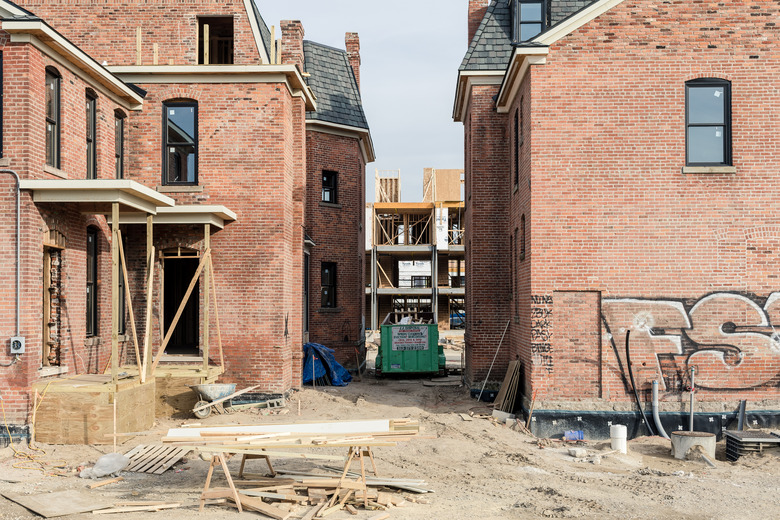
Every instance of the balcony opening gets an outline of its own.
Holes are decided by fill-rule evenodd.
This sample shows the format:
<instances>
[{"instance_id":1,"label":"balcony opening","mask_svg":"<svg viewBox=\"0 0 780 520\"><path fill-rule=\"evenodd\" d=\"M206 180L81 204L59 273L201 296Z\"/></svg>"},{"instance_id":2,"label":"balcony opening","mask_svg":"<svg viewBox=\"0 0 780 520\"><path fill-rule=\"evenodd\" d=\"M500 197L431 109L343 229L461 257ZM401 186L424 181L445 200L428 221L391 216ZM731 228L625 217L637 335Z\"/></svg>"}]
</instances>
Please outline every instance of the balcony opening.
<instances>
[{"instance_id":1,"label":"balcony opening","mask_svg":"<svg viewBox=\"0 0 780 520\"><path fill-rule=\"evenodd\" d=\"M232 17L199 17L199 32L198 63L207 65L212 64L234 64L234 25Z\"/></svg>"}]
</instances>

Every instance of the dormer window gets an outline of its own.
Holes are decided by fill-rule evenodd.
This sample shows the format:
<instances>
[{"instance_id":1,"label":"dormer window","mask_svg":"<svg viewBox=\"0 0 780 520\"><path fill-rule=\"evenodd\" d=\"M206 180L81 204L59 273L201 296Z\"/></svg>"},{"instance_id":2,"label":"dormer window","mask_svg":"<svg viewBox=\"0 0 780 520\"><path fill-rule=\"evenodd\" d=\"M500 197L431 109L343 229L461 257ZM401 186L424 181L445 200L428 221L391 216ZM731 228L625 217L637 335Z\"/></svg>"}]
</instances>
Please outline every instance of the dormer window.
<instances>
[{"instance_id":1,"label":"dormer window","mask_svg":"<svg viewBox=\"0 0 780 520\"><path fill-rule=\"evenodd\" d=\"M232 17L199 17L199 36L198 63L207 65L212 64L234 64L234 26Z\"/></svg>"},{"instance_id":2,"label":"dormer window","mask_svg":"<svg viewBox=\"0 0 780 520\"><path fill-rule=\"evenodd\" d=\"M512 4L513 10L513 43L519 43L526 42L534 38L544 31L547 27L547 0L513 0Z\"/></svg>"}]
</instances>

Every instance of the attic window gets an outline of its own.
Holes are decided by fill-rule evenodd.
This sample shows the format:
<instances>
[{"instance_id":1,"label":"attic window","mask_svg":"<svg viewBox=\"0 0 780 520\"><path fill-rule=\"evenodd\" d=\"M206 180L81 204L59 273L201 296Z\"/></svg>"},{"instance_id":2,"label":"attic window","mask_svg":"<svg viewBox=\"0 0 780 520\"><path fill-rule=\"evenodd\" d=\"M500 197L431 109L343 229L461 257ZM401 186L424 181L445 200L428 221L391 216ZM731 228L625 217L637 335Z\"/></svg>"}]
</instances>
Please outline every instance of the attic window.
<instances>
[{"instance_id":1,"label":"attic window","mask_svg":"<svg viewBox=\"0 0 780 520\"><path fill-rule=\"evenodd\" d=\"M199 17L199 33L198 64L233 64L234 40L234 26L232 17Z\"/></svg>"},{"instance_id":2,"label":"attic window","mask_svg":"<svg viewBox=\"0 0 780 520\"><path fill-rule=\"evenodd\" d=\"M513 43L519 43L526 42L534 38L544 31L547 27L547 0L513 0L512 4L513 10Z\"/></svg>"}]
</instances>

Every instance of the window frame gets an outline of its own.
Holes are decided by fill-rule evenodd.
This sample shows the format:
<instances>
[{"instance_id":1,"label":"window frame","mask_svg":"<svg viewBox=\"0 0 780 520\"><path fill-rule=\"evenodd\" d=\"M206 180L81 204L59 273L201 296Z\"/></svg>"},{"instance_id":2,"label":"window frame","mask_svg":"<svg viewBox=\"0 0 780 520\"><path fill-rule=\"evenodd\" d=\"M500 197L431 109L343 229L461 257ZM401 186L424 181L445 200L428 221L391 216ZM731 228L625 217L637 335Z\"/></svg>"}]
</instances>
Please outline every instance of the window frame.
<instances>
[{"instance_id":1,"label":"window frame","mask_svg":"<svg viewBox=\"0 0 780 520\"><path fill-rule=\"evenodd\" d=\"M542 34L549 27L548 16L549 5L548 0L513 0L512 5L512 44L520 44L530 41ZM523 21L521 17L521 4L540 4L541 20L535 20ZM523 25L531 25L534 24L540 24L540 32L529 38L521 39L521 29Z\"/></svg>"},{"instance_id":2,"label":"window frame","mask_svg":"<svg viewBox=\"0 0 780 520\"><path fill-rule=\"evenodd\" d=\"M86 261L86 292L85 311L86 309L85 332L87 337L93 337L98 335L98 265L99 248L98 246L99 236L98 229L90 225L87 229L85 245ZM90 245L90 237L92 237L92 242Z\"/></svg>"},{"instance_id":3,"label":"window frame","mask_svg":"<svg viewBox=\"0 0 780 520\"><path fill-rule=\"evenodd\" d=\"M338 172L331 170L322 170L322 202L328 204L338 204L339 197L338 196ZM326 182L325 177L327 176L331 177L332 181L331 185L326 187ZM331 200L325 200L326 189L331 195Z\"/></svg>"},{"instance_id":4,"label":"window frame","mask_svg":"<svg viewBox=\"0 0 780 520\"><path fill-rule=\"evenodd\" d=\"M86 179L98 179L97 173L98 169L97 164L97 96L95 92L88 88L85 96L86 102Z\"/></svg>"},{"instance_id":5,"label":"window frame","mask_svg":"<svg viewBox=\"0 0 780 520\"><path fill-rule=\"evenodd\" d=\"M197 186L199 181L198 177L199 155L199 113L198 102L193 100L182 100L178 101L164 101L162 115L163 119L162 128L162 186ZM188 108L186 107L194 108L194 137L193 141L194 151L194 164L193 181L172 181L168 179L168 148L172 145L168 141L168 110L171 108ZM186 143L176 143L172 146L191 146Z\"/></svg>"},{"instance_id":6,"label":"window frame","mask_svg":"<svg viewBox=\"0 0 780 520\"><path fill-rule=\"evenodd\" d=\"M126 116L121 110L115 110L115 130L114 134L115 140L114 154L115 162L115 175L116 179L124 179L124 156L125 124Z\"/></svg>"},{"instance_id":7,"label":"window frame","mask_svg":"<svg viewBox=\"0 0 780 520\"><path fill-rule=\"evenodd\" d=\"M62 77L58 70L52 67L46 67L45 72L45 87L47 96L50 89L50 81L53 86L54 93L52 94L54 107L51 116L48 111L48 99L45 99L45 124L54 126L54 130L51 134L47 131L45 132L46 154L46 164L58 169L61 168L61 83ZM49 156L50 146L52 151L52 157ZM51 137L52 142L48 142Z\"/></svg>"},{"instance_id":8,"label":"window frame","mask_svg":"<svg viewBox=\"0 0 780 520\"><path fill-rule=\"evenodd\" d=\"M685 82L685 165L694 167L701 166L733 166L732 151L732 118L731 95L731 82L721 78L698 78L691 80ZM723 124L711 123L691 123L689 120L690 98L692 89L703 88L711 88L715 87L724 87L724 101ZM723 162L691 162L689 159L690 144L689 133L690 128L714 127L723 126Z\"/></svg>"},{"instance_id":9,"label":"window frame","mask_svg":"<svg viewBox=\"0 0 780 520\"><path fill-rule=\"evenodd\" d=\"M337 298L337 289L338 285L337 280L337 262L329 262L321 261L321 308L337 308L338 301ZM326 283L325 274L326 268L331 270L332 274L330 283ZM326 303L325 288L332 289L328 294L327 301Z\"/></svg>"},{"instance_id":10,"label":"window frame","mask_svg":"<svg viewBox=\"0 0 780 520\"><path fill-rule=\"evenodd\" d=\"M514 126L513 145L514 159L513 163L514 168L513 185L516 188L519 184L520 154L520 117L519 115L520 109L519 107L515 109L513 122Z\"/></svg>"},{"instance_id":11,"label":"window frame","mask_svg":"<svg viewBox=\"0 0 780 520\"><path fill-rule=\"evenodd\" d=\"M0 50L0 158L4 158L3 135L3 124L4 102L4 89L3 87L4 83L3 72L4 68L3 63L3 52L4 51Z\"/></svg>"}]
</instances>

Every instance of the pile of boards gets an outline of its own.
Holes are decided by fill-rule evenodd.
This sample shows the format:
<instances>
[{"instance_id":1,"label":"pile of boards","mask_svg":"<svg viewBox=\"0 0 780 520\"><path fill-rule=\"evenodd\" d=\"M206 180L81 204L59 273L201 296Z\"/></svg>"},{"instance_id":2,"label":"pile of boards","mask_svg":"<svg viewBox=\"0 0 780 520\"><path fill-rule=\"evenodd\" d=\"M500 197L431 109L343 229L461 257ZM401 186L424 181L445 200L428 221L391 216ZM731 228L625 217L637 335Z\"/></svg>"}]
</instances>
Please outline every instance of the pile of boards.
<instances>
[{"instance_id":1,"label":"pile of boards","mask_svg":"<svg viewBox=\"0 0 780 520\"><path fill-rule=\"evenodd\" d=\"M520 380L520 373L521 365L520 361L510 361L506 375L499 391L494 401L494 409L509 413L513 413L515 408L515 403Z\"/></svg>"}]
</instances>

